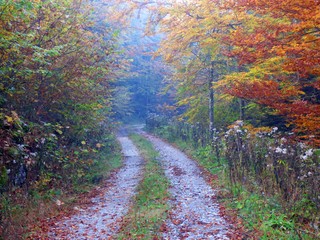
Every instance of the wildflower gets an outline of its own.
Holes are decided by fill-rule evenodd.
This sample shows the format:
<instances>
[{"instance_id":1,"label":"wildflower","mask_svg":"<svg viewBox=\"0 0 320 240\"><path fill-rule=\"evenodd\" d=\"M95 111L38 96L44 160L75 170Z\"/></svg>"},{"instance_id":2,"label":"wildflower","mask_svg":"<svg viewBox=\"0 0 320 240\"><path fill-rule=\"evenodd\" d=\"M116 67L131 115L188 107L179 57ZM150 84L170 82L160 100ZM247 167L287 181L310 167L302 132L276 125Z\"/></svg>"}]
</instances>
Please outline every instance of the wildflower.
<instances>
[{"instance_id":1,"label":"wildflower","mask_svg":"<svg viewBox=\"0 0 320 240\"><path fill-rule=\"evenodd\" d=\"M313 154L313 149L310 149L306 151L305 154L307 156L312 156Z\"/></svg>"},{"instance_id":2,"label":"wildflower","mask_svg":"<svg viewBox=\"0 0 320 240\"><path fill-rule=\"evenodd\" d=\"M17 144L18 147L20 151L23 151L25 146L24 144Z\"/></svg>"},{"instance_id":3,"label":"wildflower","mask_svg":"<svg viewBox=\"0 0 320 240\"><path fill-rule=\"evenodd\" d=\"M275 150L276 153L288 154L286 153L288 152L286 148L283 148L283 149L279 147L278 146Z\"/></svg>"},{"instance_id":4,"label":"wildflower","mask_svg":"<svg viewBox=\"0 0 320 240\"><path fill-rule=\"evenodd\" d=\"M274 127L274 129L273 127L270 133L272 134L276 132L277 130L278 132L278 127ZM269 135L269 134L268 133L268 135Z\"/></svg>"},{"instance_id":5,"label":"wildflower","mask_svg":"<svg viewBox=\"0 0 320 240\"><path fill-rule=\"evenodd\" d=\"M281 143L286 143L287 141L287 139L283 137L280 139Z\"/></svg>"},{"instance_id":6,"label":"wildflower","mask_svg":"<svg viewBox=\"0 0 320 240\"><path fill-rule=\"evenodd\" d=\"M234 123L237 125L241 127L244 125L243 121L242 120L238 120Z\"/></svg>"},{"instance_id":7,"label":"wildflower","mask_svg":"<svg viewBox=\"0 0 320 240\"><path fill-rule=\"evenodd\" d=\"M226 132L225 137L227 138L230 134L232 130L230 129Z\"/></svg>"},{"instance_id":8,"label":"wildflower","mask_svg":"<svg viewBox=\"0 0 320 240\"><path fill-rule=\"evenodd\" d=\"M37 156L37 152L31 152L30 155L36 157Z\"/></svg>"},{"instance_id":9,"label":"wildflower","mask_svg":"<svg viewBox=\"0 0 320 240\"><path fill-rule=\"evenodd\" d=\"M275 150L276 153L282 153L282 149L279 147L278 146Z\"/></svg>"}]
</instances>

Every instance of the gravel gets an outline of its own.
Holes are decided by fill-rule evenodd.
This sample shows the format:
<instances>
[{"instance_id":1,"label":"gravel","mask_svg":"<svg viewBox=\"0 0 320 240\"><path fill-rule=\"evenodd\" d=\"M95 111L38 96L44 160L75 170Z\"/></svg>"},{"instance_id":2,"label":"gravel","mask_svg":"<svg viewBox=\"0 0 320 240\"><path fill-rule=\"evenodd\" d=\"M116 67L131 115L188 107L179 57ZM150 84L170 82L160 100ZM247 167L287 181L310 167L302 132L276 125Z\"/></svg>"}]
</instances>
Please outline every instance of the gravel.
<instances>
[{"instance_id":1,"label":"gravel","mask_svg":"<svg viewBox=\"0 0 320 240\"><path fill-rule=\"evenodd\" d=\"M216 191L205 181L199 168L196 163L179 150L156 137L144 133L143 135L152 142L155 148L159 151L161 156L159 159L165 169L165 173L171 184L169 190L171 195L170 204L172 209L166 222L163 233L163 239L230 239L228 233L232 227L221 215L218 204L215 200Z\"/></svg>"}]
</instances>

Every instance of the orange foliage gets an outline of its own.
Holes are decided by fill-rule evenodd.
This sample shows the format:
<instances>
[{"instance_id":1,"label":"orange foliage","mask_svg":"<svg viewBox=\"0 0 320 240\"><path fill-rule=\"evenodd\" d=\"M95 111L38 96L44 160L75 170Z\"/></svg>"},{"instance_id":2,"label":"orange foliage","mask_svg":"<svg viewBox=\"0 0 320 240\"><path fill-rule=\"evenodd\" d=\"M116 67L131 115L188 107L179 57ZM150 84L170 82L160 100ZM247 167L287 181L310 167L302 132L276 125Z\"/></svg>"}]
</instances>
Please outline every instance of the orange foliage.
<instances>
[{"instance_id":1,"label":"orange foliage","mask_svg":"<svg viewBox=\"0 0 320 240\"><path fill-rule=\"evenodd\" d=\"M242 0L238 1L230 0L224 5L224 9L230 9L242 15L246 13L241 25L222 40L231 46L226 55L237 59L243 73L250 72L258 66L263 66L263 71L258 68L260 75L248 81L248 76L240 73L230 77L227 85L224 86L224 90L231 95L251 100L275 109L278 113L287 117L289 123L294 127L294 131L303 138L319 145L320 131L320 109L319 100L320 72L320 2L315 0L264 0L260 1L250 0ZM269 63L275 58L282 60L277 63L277 69Z\"/></svg>"}]
</instances>

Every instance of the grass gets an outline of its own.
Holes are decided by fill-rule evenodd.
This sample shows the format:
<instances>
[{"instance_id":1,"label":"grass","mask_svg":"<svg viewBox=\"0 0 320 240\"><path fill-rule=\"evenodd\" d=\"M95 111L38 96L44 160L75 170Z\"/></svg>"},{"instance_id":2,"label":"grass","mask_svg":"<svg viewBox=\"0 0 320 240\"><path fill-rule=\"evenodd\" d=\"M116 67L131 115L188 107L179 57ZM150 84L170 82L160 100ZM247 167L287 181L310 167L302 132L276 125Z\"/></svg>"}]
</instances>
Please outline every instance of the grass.
<instances>
[{"instance_id":1,"label":"grass","mask_svg":"<svg viewBox=\"0 0 320 240\"><path fill-rule=\"evenodd\" d=\"M127 216L125 217L123 226L118 236L118 239L156 239L160 238L159 231L163 222L166 218L166 214L169 208L167 201L169 196L167 190L169 183L165 176L160 164L157 160L158 154L154 149L151 143L139 135L135 134L130 136L130 137L139 149L146 162L144 177L137 189L138 193L135 197L134 205Z\"/></svg>"},{"instance_id":2,"label":"grass","mask_svg":"<svg viewBox=\"0 0 320 240\"><path fill-rule=\"evenodd\" d=\"M201 147L196 149L192 147L192 144L178 139L171 140L175 145L194 159L204 168L214 175L218 176L217 178L213 178L213 185L219 187L219 192L217 195L218 200L224 204L231 213L235 210L238 217L246 229L247 239L271 239L302 240L320 239L320 236L308 231L295 223L290 216L294 216L294 212L290 212L282 207L279 199L275 196L264 196L259 190L259 186L255 189L253 189L241 184L232 185L228 177L228 169L226 161L227 160L221 159L219 163L213 158L209 147Z\"/></svg>"}]
</instances>

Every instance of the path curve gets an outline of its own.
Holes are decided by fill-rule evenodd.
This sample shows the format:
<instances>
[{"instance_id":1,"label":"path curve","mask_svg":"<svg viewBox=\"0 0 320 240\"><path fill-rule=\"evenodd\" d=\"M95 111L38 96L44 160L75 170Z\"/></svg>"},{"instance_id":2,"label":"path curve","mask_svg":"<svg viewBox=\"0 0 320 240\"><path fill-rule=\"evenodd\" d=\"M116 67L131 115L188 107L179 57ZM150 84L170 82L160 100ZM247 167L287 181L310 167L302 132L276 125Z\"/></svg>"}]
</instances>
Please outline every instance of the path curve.
<instances>
[{"instance_id":1,"label":"path curve","mask_svg":"<svg viewBox=\"0 0 320 240\"><path fill-rule=\"evenodd\" d=\"M216 191L208 184L202 176L202 172L196 163L179 150L156 137L143 133L146 138L153 143L154 146L161 156L159 159L165 169L165 173L170 182L170 186L169 190L171 195L170 204L173 207L169 214L169 218L166 220L163 232L163 239L217 239L221 240L226 239L230 239L230 234L232 227L221 215L218 204L215 199L215 195Z\"/></svg>"},{"instance_id":2,"label":"path curve","mask_svg":"<svg viewBox=\"0 0 320 240\"><path fill-rule=\"evenodd\" d=\"M122 147L122 151L124 158L124 165L116 174L116 175L108 180L106 185L109 186L104 192L102 196L92 199L93 204L94 205L76 214L57 223L52 228L49 234L49 239L113 239L112 237L116 235L120 228L122 218L129 210L131 200L135 193L135 189L142 178L144 161L139 155L139 152L132 142L128 137L119 136L118 139Z\"/></svg>"}]
</instances>

